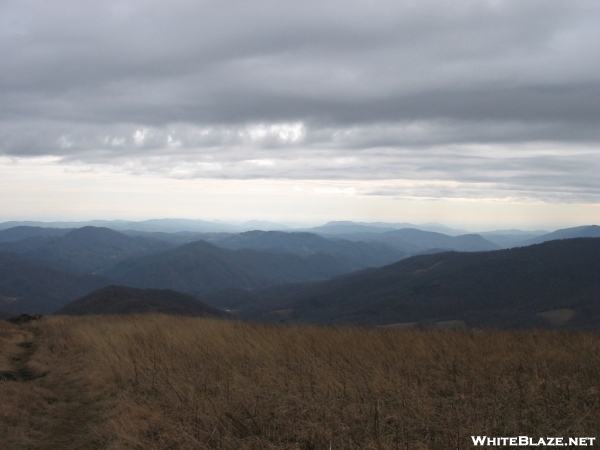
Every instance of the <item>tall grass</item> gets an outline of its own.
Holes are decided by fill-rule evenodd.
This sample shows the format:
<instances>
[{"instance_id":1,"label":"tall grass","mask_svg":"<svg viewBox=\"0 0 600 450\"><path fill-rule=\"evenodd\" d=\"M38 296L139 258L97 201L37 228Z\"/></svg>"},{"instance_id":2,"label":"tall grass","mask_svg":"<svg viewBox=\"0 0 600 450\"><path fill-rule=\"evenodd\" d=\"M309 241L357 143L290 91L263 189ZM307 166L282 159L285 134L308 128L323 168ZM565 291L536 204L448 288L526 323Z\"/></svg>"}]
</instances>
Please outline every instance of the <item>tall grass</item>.
<instances>
[{"instance_id":1,"label":"tall grass","mask_svg":"<svg viewBox=\"0 0 600 450\"><path fill-rule=\"evenodd\" d=\"M54 368L97 399L101 416L92 430L94 446L107 449L284 448L442 449L471 447L471 435L504 436L593 436L600 423L600 336L554 332L529 332L391 331L368 329L257 325L215 320L158 316L49 318L39 325L45 343L31 363Z\"/></svg>"}]
</instances>

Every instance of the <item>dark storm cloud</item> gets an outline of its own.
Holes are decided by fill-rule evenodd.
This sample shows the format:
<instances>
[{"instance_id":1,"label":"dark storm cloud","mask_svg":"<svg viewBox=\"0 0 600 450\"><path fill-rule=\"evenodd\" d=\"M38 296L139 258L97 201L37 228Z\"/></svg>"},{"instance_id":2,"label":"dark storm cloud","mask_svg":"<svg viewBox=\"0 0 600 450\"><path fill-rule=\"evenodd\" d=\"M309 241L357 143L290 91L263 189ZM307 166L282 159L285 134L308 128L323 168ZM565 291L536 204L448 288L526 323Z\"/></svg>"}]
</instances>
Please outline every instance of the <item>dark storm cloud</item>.
<instances>
[{"instance_id":1,"label":"dark storm cloud","mask_svg":"<svg viewBox=\"0 0 600 450\"><path fill-rule=\"evenodd\" d=\"M539 191L549 199L567 195L586 201L598 201L598 183L588 169L597 167L600 132L600 4L596 1L512 0L416 1L171 1L0 1L0 153L16 157L50 155L97 164L118 164L134 160L138 171L167 171L186 164L185 177L271 178L430 179L475 183L504 183L506 189ZM472 148L482 145L492 145L486 153ZM513 145L515 150L509 155L501 149Z\"/></svg>"}]
</instances>

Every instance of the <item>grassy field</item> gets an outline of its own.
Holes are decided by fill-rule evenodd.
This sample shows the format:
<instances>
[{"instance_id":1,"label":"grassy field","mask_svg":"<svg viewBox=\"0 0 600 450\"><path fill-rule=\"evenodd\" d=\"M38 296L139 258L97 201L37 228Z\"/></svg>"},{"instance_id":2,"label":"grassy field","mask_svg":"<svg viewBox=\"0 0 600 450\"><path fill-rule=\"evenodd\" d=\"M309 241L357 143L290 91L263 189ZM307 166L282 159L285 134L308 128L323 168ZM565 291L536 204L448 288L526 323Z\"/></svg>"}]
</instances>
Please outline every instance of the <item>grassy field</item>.
<instances>
[{"instance_id":1,"label":"grassy field","mask_svg":"<svg viewBox=\"0 0 600 450\"><path fill-rule=\"evenodd\" d=\"M160 316L52 317L23 326L0 324L0 370L5 375L0 384L0 448L18 449L238 449L298 448L303 449L355 448L370 449L439 449L472 448L471 435L504 436L596 436L600 428L600 335L556 332L508 332L389 330L256 325L227 321Z\"/></svg>"}]
</instances>

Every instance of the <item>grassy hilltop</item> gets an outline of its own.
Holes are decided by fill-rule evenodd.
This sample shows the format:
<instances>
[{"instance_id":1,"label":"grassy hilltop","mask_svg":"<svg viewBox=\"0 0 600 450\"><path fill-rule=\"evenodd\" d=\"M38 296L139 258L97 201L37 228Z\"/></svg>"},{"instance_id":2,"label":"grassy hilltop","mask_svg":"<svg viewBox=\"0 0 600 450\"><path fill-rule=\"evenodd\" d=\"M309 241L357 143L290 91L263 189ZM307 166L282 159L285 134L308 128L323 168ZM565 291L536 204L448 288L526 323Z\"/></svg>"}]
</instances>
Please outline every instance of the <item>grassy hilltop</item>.
<instances>
[{"instance_id":1,"label":"grassy hilltop","mask_svg":"<svg viewBox=\"0 0 600 450\"><path fill-rule=\"evenodd\" d=\"M0 417L0 447L14 449L146 449L247 448L326 449L330 448L415 449L471 448L471 435L504 436L594 436L600 422L600 335L549 331L521 332L395 331L375 329L261 325L214 319L146 315L126 316L51 317L20 326L0 322Z\"/></svg>"}]
</instances>

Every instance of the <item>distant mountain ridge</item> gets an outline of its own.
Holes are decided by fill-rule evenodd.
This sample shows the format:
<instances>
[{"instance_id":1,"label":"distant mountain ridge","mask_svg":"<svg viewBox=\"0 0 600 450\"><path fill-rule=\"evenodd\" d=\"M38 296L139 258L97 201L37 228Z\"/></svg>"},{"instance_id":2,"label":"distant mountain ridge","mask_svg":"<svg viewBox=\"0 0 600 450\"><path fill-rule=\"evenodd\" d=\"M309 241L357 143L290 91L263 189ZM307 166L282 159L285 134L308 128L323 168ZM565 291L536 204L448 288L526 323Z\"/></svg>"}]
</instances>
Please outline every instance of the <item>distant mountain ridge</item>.
<instances>
[{"instance_id":1,"label":"distant mountain ridge","mask_svg":"<svg viewBox=\"0 0 600 450\"><path fill-rule=\"evenodd\" d=\"M193 234L220 233L239 233L247 231L289 231L314 233L328 237L341 237L352 240L358 240L345 235L370 234L409 228L430 232L440 233L453 237L470 234L477 234L501 248L508 248L516 246L529 245L551 239L581 237L587 237L581 231L593 225L564 229L549 233L543 230L527 231L512 229L504 229L474 233L436 223L414 224L406 222L372 222L330 221L323 225L310 228L286 225L274 222L255 220L239 223L232 223L191 219L151 219L140 221L112 220L97 220L73 222L12 221L0 223L0 242L13 241L21 238L4 237L3 231L12 228L44 229L48 232L38 231L34 235L62 234L61 229L71 229L89 226L109 228L119 232L136 233L189 233ZM162 239L183 243L184 239L174 238ZM542 235L548 235L545 239L537 238ZM430 251L430 247L420 251Z\"/></svg>"},{"instance_id":2,"label":"distant mountain ridge","mask_svg":"<svg viewBox=\"0 0 600 450\"><path fill-rule=\"evenodd\" d=\"M12 221L0 223L0 230L21 226L51 228L59 229L68 228L80 228L88 226L110 228L117 231L172 232L186 231L191 232L239 232L248 231L256 229L273 230L284 230L288 228L287 226L273 222L253 220L241 223L230 223L218 221L210 221L191 219L150 219L141 221L111 220L69 221L48 222L38 221Z\"/></svg>"},{"instance_id":3,"label":"distant mountain ridge","mask_svg":"<svg viewBox=\"0 0 600 450\"><path fill-rule=\"evenodd\" d=\"M469 233L466 230L456 229L435 223L417 225L405 222L401 223L367 222L337 221L331 221L321 226L301 230L319 234L339 234L362 233L381 233L406 228L412 228L427 231L440 233L452 236L456 236Z\"/></svg>"},{"instance_id":4,"label":"distant mountain ridge","mask_svg":"<svg viewBox=\"0 0 600 450\"><path fill-rule=\"evenodd\" d=\"M404 228L399 230L385 231L378 233L357 233L343 234L335 235L341 238L354 241L380 242L391 246L409 254L413 254L423 252L427 252L432 250L439 251L451 250L460 251L479 251L496 250L500 247L477 234L470 234L455 236L451 236L440 233L420 230L413 228Z\"/></svg>"}]
</instances>

